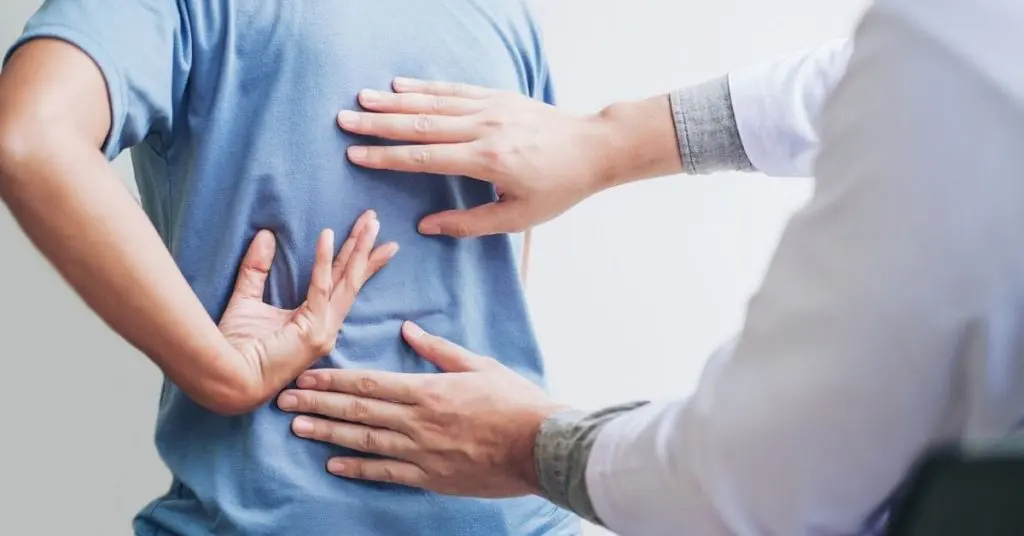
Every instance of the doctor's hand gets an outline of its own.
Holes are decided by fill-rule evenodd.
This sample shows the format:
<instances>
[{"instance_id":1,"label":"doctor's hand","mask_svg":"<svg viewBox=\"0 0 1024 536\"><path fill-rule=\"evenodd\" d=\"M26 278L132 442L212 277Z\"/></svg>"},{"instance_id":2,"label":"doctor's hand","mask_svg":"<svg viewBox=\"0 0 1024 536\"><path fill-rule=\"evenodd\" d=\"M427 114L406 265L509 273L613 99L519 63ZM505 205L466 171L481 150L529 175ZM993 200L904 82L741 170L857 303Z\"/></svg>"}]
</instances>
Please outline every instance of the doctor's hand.
<instances>
[{"instance_id":1,"label":"doctor's hand","mask_svg":"<svg viewBox=\"0 0 1024 536\"><path fill-rule=\"evenodd\" d=\"M519 496L540 492L534 465L534 442L542 422L562 408L552 403L540 388L491 358L478 356L450 342L425 332L410 322L403 325L403 336L419 354L442 368L443 374L406 374L377 371L322 369L307 371L297 379L299 389L286 391L278 397L278 406L285 411L308 414L294 418L292 429L298 436L385 457L387 459L335 458L328 461L326 469L337 476L405 485L447 494L492 498Z\"/></svg>"},{"instance_id":2,"label":"doctor's hand","mask_svg":"<svg viewBox=\"0 0 1024 536\"><path fill-rule=\"evenodd\" d=\"M596 192L624 181L678 171L680 164L667 96L634 104L614 105L596 115L575 115L517 93L453 83L395 79L393 92L365 90L359 94L359 103L366 111L343 110L338 117L339 126L349 132L413 144L394 146L352 146L347 153L351 162L368 168L467 176L494 184L499 200L466 210L455 210L427 216L419 224L421 234L466 237L521 231L554 218Z\"/></svg>"}]
</instances>

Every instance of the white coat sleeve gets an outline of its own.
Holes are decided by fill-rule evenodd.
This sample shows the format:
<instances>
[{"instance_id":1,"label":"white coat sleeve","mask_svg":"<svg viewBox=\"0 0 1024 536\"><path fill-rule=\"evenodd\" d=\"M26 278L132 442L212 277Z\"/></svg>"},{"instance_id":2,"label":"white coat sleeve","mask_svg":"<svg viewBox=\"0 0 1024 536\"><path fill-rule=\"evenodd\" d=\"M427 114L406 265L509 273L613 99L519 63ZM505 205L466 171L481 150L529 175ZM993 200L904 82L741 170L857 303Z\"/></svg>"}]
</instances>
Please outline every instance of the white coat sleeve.
<instances>
[{"instance_id":1,"label":"white coat sleeve","mask_svg":"<svg viewBox=\"0 0 1024 536\"><path fill-rule=\"evenodd\" d=\"M821 112L825 102L845 72L852 49L852 41L843 38L818 47L797 52L774 60L735 71L729 74L728 81L737 130L747 157L755 169L770 176L790 176L809 177L813 175L813 165L819 149L820 139L819 127Z\"/></svg>"},{"instance_id":2,"label":"white coat sleeve","mask_svg":"<svg viewBox=\"0 0 1024 536\"><path fill-rule=\"evenodd\" d=\"M740 337L713 355L692 398L628 407L590 417L563 414L542 427L536 451L538 472L547 495L626 536L837 535L861 534L919 456L933 445L982 431L1005 432L1019 416L1020 369L1024 252L1020 247L1024 183L1018 180L1024 159L1014 140L1024 139L1024 85L1013 49L998 44L1018 41L1024 13L1015 2L977 4L963 0L940 2L877 2L861 24L847 74L824 109L814 197L788 224L762 286L751 301ZM587 461L581 478L573 462L582 456Z\"/></svg>"}]
</instances>

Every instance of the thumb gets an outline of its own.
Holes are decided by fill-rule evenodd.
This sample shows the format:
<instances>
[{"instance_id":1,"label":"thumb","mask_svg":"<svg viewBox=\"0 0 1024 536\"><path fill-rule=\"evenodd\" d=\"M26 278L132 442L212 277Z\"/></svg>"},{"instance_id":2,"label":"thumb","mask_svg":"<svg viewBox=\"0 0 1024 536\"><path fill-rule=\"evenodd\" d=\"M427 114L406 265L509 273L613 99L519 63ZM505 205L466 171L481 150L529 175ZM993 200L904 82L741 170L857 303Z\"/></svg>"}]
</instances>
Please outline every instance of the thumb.
<instances>
[{"instance_id":1,"label":"thumb","mask_svg":"<svg viewBox=\"0 0 1024 536\"><path fill-rule=\"evenodd\" d=\"M265 230L261 230L255 236L242 260L239 270L232 299L245 298L262 300L266 280L275 255L276 247L276 239L272 232Z\"/></svg>"},{"instance_id":2,"label":"thumb","mask_svg":"<svg viewBox=\"0 0 1024 536\"><path fill-rule=\"evenodd\" d=\"M402 333L405 340L418 354L436 365L444 372L471 372L485 368L487 360L443 338L429 334L413 323L408 321L403 324Z\"/></svg>"},{"instance_id":3,"label":"thumb","mask_svg":"<svg viewBox=\"0 0 1024 536\"><path fill-rule=\"evenodd\" d=\"M504 233L512 233L522 231L531 225L529 221L522 221L522 210L517 210L517 202L500 200L464 210L450 210L425 217L419 224L419 232L425 235L443 235L459 238L469 238Z\"/></svg>"}]
</instances>

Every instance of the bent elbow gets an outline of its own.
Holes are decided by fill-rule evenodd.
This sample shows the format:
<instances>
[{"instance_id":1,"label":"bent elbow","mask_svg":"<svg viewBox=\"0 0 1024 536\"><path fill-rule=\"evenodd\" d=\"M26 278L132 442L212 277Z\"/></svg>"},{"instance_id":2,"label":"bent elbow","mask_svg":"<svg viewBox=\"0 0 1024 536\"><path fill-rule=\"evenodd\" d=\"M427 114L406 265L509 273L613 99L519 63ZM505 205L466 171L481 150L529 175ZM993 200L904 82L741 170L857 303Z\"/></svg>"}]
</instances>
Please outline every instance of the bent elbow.
<instances>
[{"instance_id":1,"label":"bent elbow","mask_svg":"<svg viewBox=\"0 0 1024 536\"><path fill-rule=\"evenodd\" d=\"M254 382L238 380L221 382L216 385L203 388L201 395L193 397L199 405L212 412L222 416L229 417L245 415L251 413L266 403L272 396Z\"/></svg>"}]
</instances>

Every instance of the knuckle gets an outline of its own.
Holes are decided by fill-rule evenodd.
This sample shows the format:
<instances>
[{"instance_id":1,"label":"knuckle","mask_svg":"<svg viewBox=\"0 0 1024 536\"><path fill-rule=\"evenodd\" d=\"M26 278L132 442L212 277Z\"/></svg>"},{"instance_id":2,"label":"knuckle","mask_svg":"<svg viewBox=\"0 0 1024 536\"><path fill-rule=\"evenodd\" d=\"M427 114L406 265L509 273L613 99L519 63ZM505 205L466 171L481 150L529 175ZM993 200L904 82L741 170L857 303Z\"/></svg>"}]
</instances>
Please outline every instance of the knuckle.
<instances>
[{"instance_id":1,"label":"knuckle","mask_svg":"<svg viewBox=\"0 0 1024 536\"><path fill-rule=\"evenodd\" d=\"M362 434L359 440L360 447L367 452L373 452L379 447L380 441L376 432L372 430L365 430Z\"/></svg>"},{"instance_id":2,"label":"knuckle","mask_svg":"<svg viewBox=\"0 0 1024 536\"><path fill-rule=\"evenodd\" d=\"M447 97L444 96L434 97L431 108L436 113L442 113L446 111L450 108L451 104L451 100Z\"/></svg>"},{"instance_id":3,"label":"knuckle","mask_svg":"<svg viewBox=\"0 0 1024 536\"><path fill-rule=\"evenodd\" d=\"M444 406L447 401L447 398L443 391L429 384L423 391L422 395L425 405L436 412L440 408Z\"/></svg>"},{"instance_id":4,"label":"knuckle","mask_svg":"<svg viewBox=\"0 0 1024 536\"><path fill-rule=\"evenodd\" d=\"M328 354L335 349L335 337L325 331L320 334L316 348L318 352L324 355Z\"/></svg>"},{"instance_id":5,"label":"knuckle","mask_svg":"<svg viewBox=\"0 0 1024 536\"><path fill-rule=\"evenodd\" d=\"M326 427L320 422L315 419L313 419L309 434L309 437L320 440L328 440L331 438L332 434L330 427Z\"/></svg>"},{"instance_id":6,"label":"knuckle","mask_svg":"<svg viewBox=\"0 0 1024 536\"><path fill-rule=\"evenodd\" d=\"M370 412L369 406L365 401L358 399L353 399L344 413L344 417L348 420L359 420L366 417Z\"/></svg>"},{"instance_id":7,"label":"knuckle","mask_svg":"<svg viewBox=\"0 0 1024 536\"><path fill-rule=\"evenodd\" d=\"M466 221L458 220L453 222L451 228L451 233L454 237L463 238L469 237L471 234L471 229Z\"/></svg>"},{"instance_id":8,"label":"knuckle","mask_svg":"<svg viewBox=\"0 0 1024 536\"><path fill-rule=\"evenodd\" d=\"M430 150L424 149L414 150L411 156L413 162L420 165L426 165L430 163L432 159L432 154Z\"/></svg>"},{"instance_id":9,"label":"knuckle","mask_svg":"<svg viewBox=\"0 0 1024 536\"><path fill-rule=\"evenodd\" d=\"M378 381L368 377L363 377L358 380L356 387L358 394L365 395L371 395L377 391L379 387Z\"/></svg>"},{"instance_id":10,"label":"knuckle","mask_svg":"<svg viewBox=\"0 0 1024 536\"><path fill-rule=\"evenodd\" d=\"M427 115L423 114L419 114L414 118L413 125L414 131L419 134L426 134L433 130L433 123L431 118Z\"/></svg>"},{"instance_id":11,"label":"knuckle","mask_svg":"<svg viewBox=\"0 0 1024 536\"><path fill-rule=\"evenodd\" d=\"M317 424L317 433L315 437L323 441L329 442L338 445L344 445L344 436L336 423L325 423L321 425Z\"/></svg>"},{"instance_id":12,"label":"knuckle","mask_svg":"<svg viewBox=\"0 0 1024 536\"><path fill-rule=\"evenodd\" d=\"M495 144L489 144L481 148L480 155L485 165L494 168L500 167L503 163L506 156L506 152L503 147Z\"/></svg>"},{"instance_id":13,"label":"knuckle","mask_svg":"<svg viewBox=\"0 0 1024 536\"><path fill-rule=\"evenodd\" d=\"M319 403L317 397L303 393L299 393L297 397L299 409L311 413L316 413L319 408Z\"/></svg>"},{"instance_id":14,"label":"knuckle","mask_svg":"<svg viewBox=\"0 0 1024 536\"><path fill-rule=\"evenodd\" d=\"M441 478L447 480L451 479L455 477L457 472L452 464L444 463L439 466L436 470L437 475Z\"/></svg>"}]
</instances>

